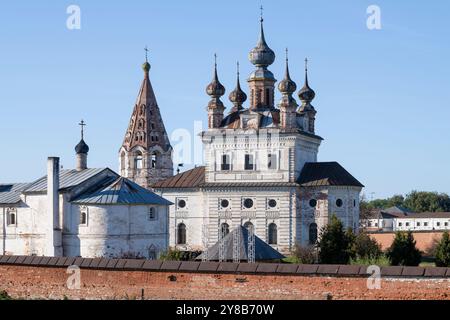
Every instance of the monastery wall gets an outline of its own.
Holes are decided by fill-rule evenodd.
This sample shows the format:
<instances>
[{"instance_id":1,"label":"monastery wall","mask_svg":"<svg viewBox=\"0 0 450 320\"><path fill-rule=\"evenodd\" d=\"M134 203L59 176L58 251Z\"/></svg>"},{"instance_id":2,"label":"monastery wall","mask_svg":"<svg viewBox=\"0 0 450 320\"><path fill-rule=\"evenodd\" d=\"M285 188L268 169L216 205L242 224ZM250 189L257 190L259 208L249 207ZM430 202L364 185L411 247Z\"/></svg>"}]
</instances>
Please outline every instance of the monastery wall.
<instances>
[{"instance_id":1,"label":"monastery wall","mask_svg":"<svg viewBox=\"0 0 450 320\"><path fill-rule=\"evenodd\" d=\"M67 258L0 256L0 290L6 290L13 298L90 299L232 299L240 300L255 299L436 299L450 299L450 268L390 267L381 267L381 276L380 289L368 289L367 267L353 266L275 264L258 263L254 264L245 264L202 262L167 262L144 260ZM79 289L74 288L76 274L67 272L70 265L79 265L80 284Z\"/></svg>"}]
</instances>

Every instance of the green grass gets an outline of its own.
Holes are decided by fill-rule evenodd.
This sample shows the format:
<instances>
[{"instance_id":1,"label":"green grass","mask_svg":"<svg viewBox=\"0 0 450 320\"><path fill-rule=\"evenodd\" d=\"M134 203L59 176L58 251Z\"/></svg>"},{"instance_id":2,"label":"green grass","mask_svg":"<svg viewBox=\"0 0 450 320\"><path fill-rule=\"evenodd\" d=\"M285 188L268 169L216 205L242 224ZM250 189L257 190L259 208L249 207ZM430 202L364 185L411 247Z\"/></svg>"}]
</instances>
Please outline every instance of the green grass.
<instances>
[{"instance_id":1,"label":"green grass","mask_svg":"<svg viewBox=\"0 0 450 320\"><path fill-rule=\"evenodd\" d=\"M350 262L351 265L366 265L389 266L390 264L390 262L388 258L384 255L383 255L378 258L374 259L362 258L352 259Z\"/></svg>"},{"instance_id":2,"label":"green grass","mask_svg":"<svg viewBox=\"0 0 450 320\"><path fill-rule=\"evenodd\" d=\"M283 263L289 263L296 264L300 263L299 259L297 257L293 256L289 256L283 259L282 260Z\"/></svg>"}]
</instances>

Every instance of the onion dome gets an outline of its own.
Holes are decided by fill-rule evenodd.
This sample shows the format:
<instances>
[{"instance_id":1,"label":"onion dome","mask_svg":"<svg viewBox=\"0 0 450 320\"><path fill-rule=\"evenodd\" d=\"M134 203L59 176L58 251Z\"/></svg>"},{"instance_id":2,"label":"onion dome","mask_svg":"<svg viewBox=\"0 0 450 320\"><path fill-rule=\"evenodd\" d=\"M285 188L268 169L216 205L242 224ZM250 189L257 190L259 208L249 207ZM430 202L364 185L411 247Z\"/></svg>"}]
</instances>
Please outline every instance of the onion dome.
<instances>
[{"instance_id":1,"label":"onion dome","mask_svg":"<svg viewBox=\"0 0 450 320\"><path fill-rule=\"evenodd\" d=\"M301 90L299 91L298 95L301 101L305 103L310 103L315 97L315 92L309 87L308 80L308 73L307 64L308 60L306 58L305 60L305 84Z\"/></svg>"},{"instance_id":2,"label":"onion dome","mask_svg":"<svg viewBox=\"0 0 450 320\"><path fill-rule=\"evenodd\" d=\"M262 16L260 20L261 28L260 33L260 37L256 46L256 47L251 50L249 54L249 59L252 64L259 67L266 67L270 65L274 62L275 58L275 54L273 50L269 48L266 42L264 34L263 23L263 19Z\"/></svg>"},{"instance_id":3,"label":"onion dome","mask_svg":"<svg viewBox=\"0 0 450 320\"><path fill-rule=\"evenodd\" d=\"M286 63L285 76L283 80L278 84L278 88L281 93L286 94L291 94L295 92L297 88L296 83L290 78L288 62L288 51L286 48Z\"/></svg>"},{"instance_id":4,"label":"onion dome","mask_svg":"<svg viewBox=\"0 0 450 320\"><path fill-rule=\"evenodd\" d=\"M151 67L149 63L147 62L146 62L142 65L142 69L143 69L145 73L148 73Z\"/></svg>"},{"instance_id":5,"label":"onion dome","mask_svg":"<svg viewBox=\"0 0 450 320\"><path fill-rule=\"evenodd\" d=\"M77 154L87 154L89 151L89 147L82 138L81 141L76 145L75 150Z\"/></svg>"},{"instance_id":6,"label":"onion dome","mask_svg":"<svg viewBox=\"0 0 450 320\"><path fill-rule=\"evenodd\" d=\"M213 78L212 82L208 85L206 89L206 93L210 96L214 98L218 98L224 95L225 93L225 88L220 82L218 78L217 71L217 63L216 61L215 62ZM216 60L216 56L215 54L215 59Z\"/></svg>"},{"instance_id":7,"label":"onion dome","mask_svg":"<svg viewBox=\"0 0 450 320\"><path fill-rule=\"evenodd\" d=\"M229 100L234 104L234 109L233 107L232 111L242 110L243 109L242 105L247 99L247 95L242 90L240 86L239 73L239 63L237 63L237 84L235 89L231 92L229 96Z\"/></svg>"}]
</instances>

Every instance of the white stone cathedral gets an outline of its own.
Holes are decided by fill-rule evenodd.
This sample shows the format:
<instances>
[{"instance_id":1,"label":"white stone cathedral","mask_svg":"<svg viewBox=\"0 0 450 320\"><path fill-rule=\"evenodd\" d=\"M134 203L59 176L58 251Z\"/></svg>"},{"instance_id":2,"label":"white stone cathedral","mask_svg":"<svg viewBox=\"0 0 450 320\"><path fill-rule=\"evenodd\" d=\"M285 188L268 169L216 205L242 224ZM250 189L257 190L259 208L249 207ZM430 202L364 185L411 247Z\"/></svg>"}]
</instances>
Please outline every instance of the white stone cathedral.
<instances>
[{"instance_id":1,"label":"white stone cathedral","mask_svg":"<svg viewBox=\"0 0 450 320\"><path fill-rule=\"evenodd\" d=\"M215 64L213 79L206 90L211 99L207 107L208 115L208 129L201 134L204 150L205 165L165 179L160 179L168 173L162 170L157 178L150 183L154 191L175 204L170 209L170 246L183 250L203 250L217 242L222 236L238 226L252 227L256 235L282 253L290 252L296 243L306 245L315 243L321 228L326 225L333 214L342 220L346 227L357 229L359 217L359 195L363 185L336 162L318 162L317 157L322 138L315 133L316 109L311 105L316 93L309 87L306 67L305 84L298 94L301 103L300 107L292 96L298 87L290 77L286 51L286 68L284 79L277 84L282 98L276 107L274 102L276 78L268 68L275 60L275 55L265 41L262 18L259 42L249 55L249 60L256 67L248 79L250 97L248 109L243 106L248 97L241 89L238 75L236 88L230 93L229 98L233 106L226 115L224 103L219 98L225 94L225 88L219 81ZM142 166L139 162L139 153L129 156L126 147L122 150L121 159L129 159L125 167L121 161L121 173L126 167L148 166L148 156L144 156L146 163ZM157 149L160 157L170 151L165 137ZM168 157L154 158L157 167L164 168L169 165ZM130 131L126 138L138 142L140 135ZM141 154L147 155L150 149L145 149ZM133 178L129 173L124 175ZM124 172L132 172L132 168Z\"/></svg>"}]
</instances>

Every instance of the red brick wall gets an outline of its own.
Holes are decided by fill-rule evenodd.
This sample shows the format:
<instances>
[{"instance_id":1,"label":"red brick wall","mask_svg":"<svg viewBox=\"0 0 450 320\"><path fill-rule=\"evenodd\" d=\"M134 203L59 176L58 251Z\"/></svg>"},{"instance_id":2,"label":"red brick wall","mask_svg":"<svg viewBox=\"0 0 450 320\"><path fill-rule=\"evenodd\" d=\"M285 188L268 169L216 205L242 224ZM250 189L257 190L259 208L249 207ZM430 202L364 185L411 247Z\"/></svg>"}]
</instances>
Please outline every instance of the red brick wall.
<instances>
[{"instance_id":1,"label":"red brick wall","mask_svg":"<svg viewBox=\"0 0 450 320\"><path fill-rule=\"evenodd\" d=\"M9 265L0 265L0 290L6 290L11 296L19 298L48 298L61 299L65 297L72 299L140 299L143 288L145 299L284 299L325 299L329 294L334 299L450 299L450 278L439 279L421 278L382 278L380 290L367 290L367 277L334 277L320 276L236 274L171 272L81 269L81 290L69 290L66 286L68 275L65 268ZM169 276L175 276L177 281L170 281Z\"/></svg>"},{"instance_id":2,"label":"red brick wall","mask_svg":"<svg viewBox=\"0 0 450 320\"><path fill-rule=\"evenodd\" d=\"M434 231L432 232L413 232L414 239L416 240L416 245L418 249L422 251L426 254L432 254L433 249L436 243L441 239L443 232ZM384 250L390 247L393 241L395 236L395 232L391 232L387 233L374 233L368 234L379 243L380 243L383 249Z\"/></svg>"}]
</instances>

